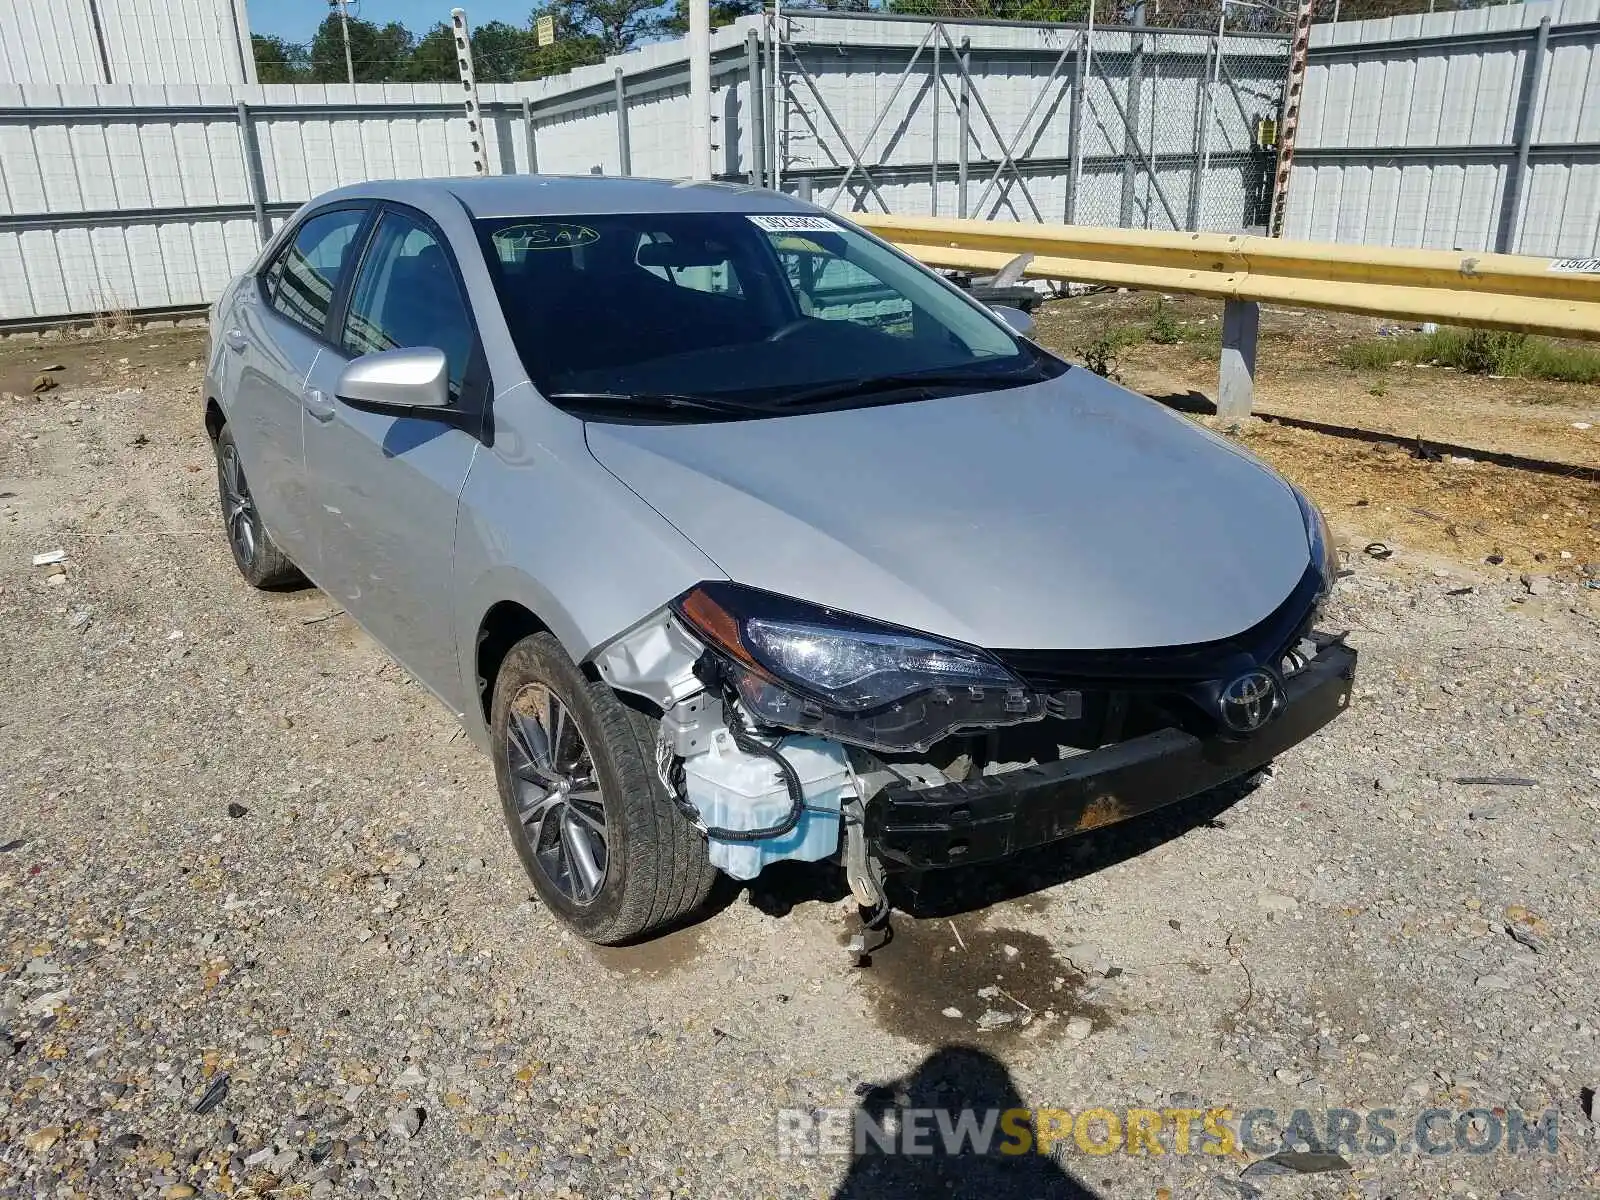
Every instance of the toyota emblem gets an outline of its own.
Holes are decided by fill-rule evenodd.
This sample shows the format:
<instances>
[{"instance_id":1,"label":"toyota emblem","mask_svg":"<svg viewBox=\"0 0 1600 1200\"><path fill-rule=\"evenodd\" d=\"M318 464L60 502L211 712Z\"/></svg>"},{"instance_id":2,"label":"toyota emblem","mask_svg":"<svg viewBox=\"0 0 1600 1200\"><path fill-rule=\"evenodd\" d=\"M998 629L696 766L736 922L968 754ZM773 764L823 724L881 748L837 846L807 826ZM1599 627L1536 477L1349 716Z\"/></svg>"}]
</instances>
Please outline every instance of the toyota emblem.
<instances>
[{"instance_id":1,"label":"toyota emblem","mask_svg":"<svg viewBox=\"0 0 1600 1200\"><path fill-rule=\"evenodd\" d=\"M1220 716L1225 724L1235 732L1246 733L1258 730L1276 715L1283 702L1283 692L1278 679L1269 671L1257 668L1234 679L1222 689L1219 699Z\"/></svg>"}]
</instances>

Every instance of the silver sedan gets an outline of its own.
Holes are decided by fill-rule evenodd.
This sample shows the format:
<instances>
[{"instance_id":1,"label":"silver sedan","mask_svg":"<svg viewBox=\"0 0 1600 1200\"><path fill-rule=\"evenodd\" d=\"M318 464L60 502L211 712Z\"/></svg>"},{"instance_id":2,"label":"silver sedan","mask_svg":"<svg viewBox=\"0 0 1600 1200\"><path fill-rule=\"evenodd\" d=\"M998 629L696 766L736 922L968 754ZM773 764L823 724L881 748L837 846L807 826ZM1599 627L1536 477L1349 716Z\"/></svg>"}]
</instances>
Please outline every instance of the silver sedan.
<instances>
[{"instance_id":1,"label":"silver sedan","mask_svg":"<svg viewBox=\"0 0 1600 1200\"><path fill-rule=\"evenodd\" d=\"M1348 701L1355 654L1313 626L1335 572L1324 521L1300 493L1233 444L1034 345L1023 313L992 310L846 220L767 190L625 179L505 177L367 184L326 194L300 210L215 304L204 396L228 543L244 579L261 588L315 581L452 711L494 761L505 818L528 874L556 914L596 942L629 941L686 918L705 898L717 870L742 880L781 860L836 862L866 911L884 911L889 876L999 860L1245 777L1335 717Z\"/></svg>"}]
</instances>

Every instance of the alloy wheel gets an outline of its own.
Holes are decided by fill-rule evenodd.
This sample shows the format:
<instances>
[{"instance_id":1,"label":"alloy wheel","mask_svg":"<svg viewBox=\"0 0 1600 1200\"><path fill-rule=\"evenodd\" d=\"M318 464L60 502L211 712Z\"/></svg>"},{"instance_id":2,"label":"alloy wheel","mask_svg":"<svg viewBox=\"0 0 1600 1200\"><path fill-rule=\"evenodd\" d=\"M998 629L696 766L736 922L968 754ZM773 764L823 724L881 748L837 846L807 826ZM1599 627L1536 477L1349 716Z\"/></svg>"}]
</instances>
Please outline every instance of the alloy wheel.
<instances>
[{"instance_id":1,"label":"alloy wheel","mask_svg":"<svg viewBox=\"0 0 1600 1200\"><path fill-rule=\"evenodd\" d=\"M235 447L230 444L223 447L221 473L224 514L228 535L242 563L247 566L254 563L257 551L257 536L258 518L253 500Z\"/></svg>"},{"instance_id":2,"label":"alloy wheel","mask_svg":"<svg viewBox=\"0 0 1600 1200\"><path fill-rule=\"evenodd\" d=\"M567 706L547 687L531 683L516 695L510 706L506 744L518 817L539 870L556 890L579 907L593 903L605 882L608 860L608 843L603 796L597 780L593 758L582 733Z\"/></svg>"}]
</instances>

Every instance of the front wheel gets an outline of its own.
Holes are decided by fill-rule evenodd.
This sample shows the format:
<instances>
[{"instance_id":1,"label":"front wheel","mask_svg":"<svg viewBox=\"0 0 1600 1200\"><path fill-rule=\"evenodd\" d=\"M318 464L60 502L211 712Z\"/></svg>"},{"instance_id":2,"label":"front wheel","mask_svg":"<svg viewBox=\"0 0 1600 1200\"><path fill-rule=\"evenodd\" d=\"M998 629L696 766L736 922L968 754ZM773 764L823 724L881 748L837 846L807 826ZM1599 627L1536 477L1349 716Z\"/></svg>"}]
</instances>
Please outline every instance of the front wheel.
<instances>
[{"instance_id":1,"label":"front wheel","mask_svg":"<svg viewBox=\"0 0 1600 1200\"><path fill-rule=\"evenodd\" d=\"M606 685L586 679L552 635L537 633L511 648L497 676L491 714L494 760L504 816L521 861L542 899L559 918L593 943L614 944L635 940L672 924L703 904L715 877L704 838L673 804L653 769L655 722L622 704Z\"/></svg>"}]
</instances>

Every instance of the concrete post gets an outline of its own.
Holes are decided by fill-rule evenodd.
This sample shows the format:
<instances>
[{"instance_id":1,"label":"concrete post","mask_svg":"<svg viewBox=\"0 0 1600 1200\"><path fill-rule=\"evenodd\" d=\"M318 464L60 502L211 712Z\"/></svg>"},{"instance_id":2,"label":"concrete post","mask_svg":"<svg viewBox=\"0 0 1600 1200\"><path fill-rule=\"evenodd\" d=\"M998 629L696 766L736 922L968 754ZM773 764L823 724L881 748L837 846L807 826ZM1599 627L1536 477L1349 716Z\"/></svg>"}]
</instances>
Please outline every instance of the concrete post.
<instances>
[{"instance_id":1,"label":"concrete post","mask_svg":"<svg viewBox=\"0 0 1600 1200\"><path fill-rule=\"evenodd\" d=\"M766 141L761 49L756 30L747 31L746 46L746 63L749 122L749 160L748 181L752 186L765 187L768 183L765 161Z\"/></svg>"},{"instance_id":2,"label":"concrete post","mask_svg":"<svg viewBox=\"0 0 1600 1200\"><path fill-rule=\"evenodd\" d=\"M538 174L537 151L537 143L532 103L529 98L524 97L521 102L524 135L529 174Z\"/></svg>"},{"instance_id":3,"label":"concrete post","mask_svg":"<svg viewBox=\"0 0 1600 1200\"><path fill-rule=\"evenodd\" d=\"M1224 307L1217 406L1217 416L1229 420L1240 420L1250 415L1253 402L1253 388L1259 327L1259 305L1252 301L1227 300Z\"/></svg>"},{"instance_id":4,"label":"concrete post","mask_svg":"<svg viewBox=\"0 0 1600 1200\"><path fill-rule=\"evenodd\" d=\"M707 181L712 178L711 117L710 30L708 0L688 0L689 20L687 47L689 60L690 136L690 178Z\"/></svg>"},{"instance_id":5,"label":"concrete post","mask_svg":"<svg viewBox=\"0 0 1600 1200\"><path fill-rule=\"evenodd\" d=\"M617 66L614 70L614 100L619 161L619 173L624 176L631 176L631 147L626 86L622 68Z\"/></svg>"}]
</instances>

